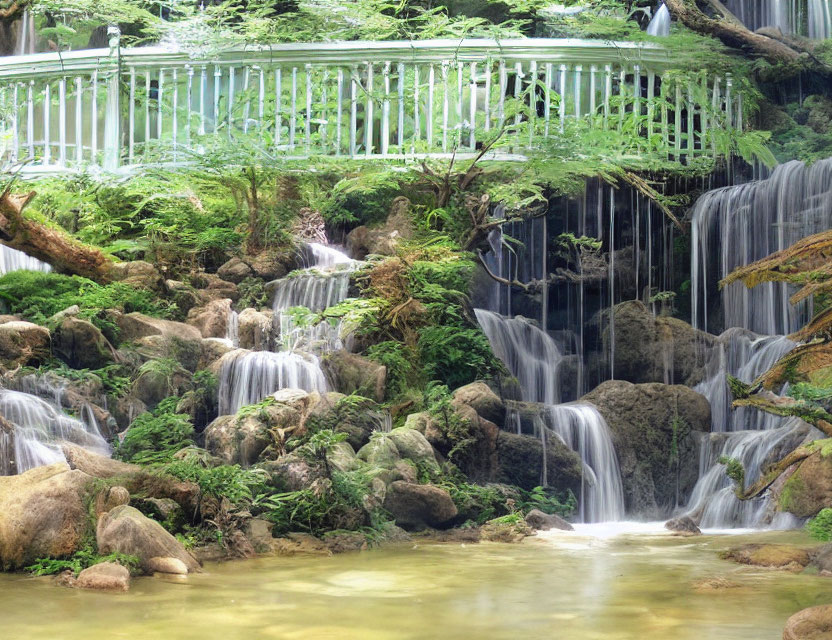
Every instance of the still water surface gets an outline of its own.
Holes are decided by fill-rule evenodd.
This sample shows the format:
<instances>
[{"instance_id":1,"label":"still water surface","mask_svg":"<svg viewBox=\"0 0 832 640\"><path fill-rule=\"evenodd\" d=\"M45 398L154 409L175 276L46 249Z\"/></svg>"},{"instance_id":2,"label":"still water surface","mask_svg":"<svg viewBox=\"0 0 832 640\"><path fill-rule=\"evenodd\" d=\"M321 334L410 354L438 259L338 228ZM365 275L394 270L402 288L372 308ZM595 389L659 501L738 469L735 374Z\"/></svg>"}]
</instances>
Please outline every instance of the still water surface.
<instances>
[{"instance_id":1,"label":"still water surface","mask_svg":"<svg viewBox=\"0 0 832 640\"><path fill-rule=\"evenodd\" d=\"M134 579L129 594L107 594L55 587L50 580L14 575L0 575L0 637L4 640L93 640L161 638L175 640L327 639L406 640L435 638L595 640L779 640L787 616L803 608L832 602L832 579L744 567L718 559L718 550L747 541L810 543L803 532L712 535L686 539L660 535L654 527L629 526L630 533L620 534L622 522L614 530L598 527L571 533L547 533L518 545L411 544L401 547L330 557L268 558L206 566L206 572L180 582L153 578ZM697 589L698 581L721 577L737 585L729 589Z\"/></svg>"}]
</instances>

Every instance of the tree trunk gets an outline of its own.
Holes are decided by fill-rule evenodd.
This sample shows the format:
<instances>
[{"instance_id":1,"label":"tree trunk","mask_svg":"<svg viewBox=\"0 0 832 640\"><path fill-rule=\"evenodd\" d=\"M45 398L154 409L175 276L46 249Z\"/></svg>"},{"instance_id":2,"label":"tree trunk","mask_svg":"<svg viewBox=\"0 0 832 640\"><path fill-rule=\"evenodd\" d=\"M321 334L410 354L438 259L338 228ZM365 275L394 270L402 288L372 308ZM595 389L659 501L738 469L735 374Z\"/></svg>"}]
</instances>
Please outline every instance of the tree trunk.
<instances>
[{"instance_id":1,"label":"tree trunk","mask_svg":"<svg viewBox=\"0 0 832 640\"><path fill-rule=\"evenodd\" d=\"M7 191L0 193L0 242L10 247L24 252L38 259L50 263L57 272L81 275L100 283L105 283L111 280L112 261L99 250L76 241L62 232L23 218L22 211L35 195L34 191L24 195L13 195Z\"/></svg>"},{"instance_id":2,"label":"tree trunk","mask_svg":"<svg viewBox=\"0 0 832 640\"><path fill-rule=\"evenodd\" d=\"M728 46L746 50L761 56L773 64L793 64L801 62L801 54L789 46L777 40L751 31L744 26L730 20L721 20L710 18L697 7L695 0L665 0L666 5L673 16L688 28L701 34L714 36Z\"/></svg>"}]
</instances>

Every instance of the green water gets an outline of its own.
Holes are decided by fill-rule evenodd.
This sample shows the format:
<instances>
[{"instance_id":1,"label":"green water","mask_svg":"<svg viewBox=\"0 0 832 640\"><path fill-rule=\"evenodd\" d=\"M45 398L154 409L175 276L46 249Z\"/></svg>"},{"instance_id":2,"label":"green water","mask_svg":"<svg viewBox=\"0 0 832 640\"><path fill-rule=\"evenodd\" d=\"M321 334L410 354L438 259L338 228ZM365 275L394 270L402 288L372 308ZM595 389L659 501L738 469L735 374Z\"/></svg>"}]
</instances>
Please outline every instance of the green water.
<instances>
[{"instance_id":1,"label":"green water","mask_svg":"<svg viewBox=\"0 0 832 640\"><path fill-rule=\"evenodd\" d=\"M432 638L608 640L780 639L786 618L802 608L832 602L832 579L738 566L717 558L718 549L750 540L808 542L802 533L715 536L687 539L642 534L603 539L565 533L527 540L524 544L421 544L329 557L268 558L206 566L206 572L180 581L155 578L134 579L129 594L108 594L55 587L50 580L14 575L0 575L0 639L107 640L114 638L216 639L401 639ZM696 591L697 580L722 577L740 586L729 589Z\"/></svg>"}]
</instances>

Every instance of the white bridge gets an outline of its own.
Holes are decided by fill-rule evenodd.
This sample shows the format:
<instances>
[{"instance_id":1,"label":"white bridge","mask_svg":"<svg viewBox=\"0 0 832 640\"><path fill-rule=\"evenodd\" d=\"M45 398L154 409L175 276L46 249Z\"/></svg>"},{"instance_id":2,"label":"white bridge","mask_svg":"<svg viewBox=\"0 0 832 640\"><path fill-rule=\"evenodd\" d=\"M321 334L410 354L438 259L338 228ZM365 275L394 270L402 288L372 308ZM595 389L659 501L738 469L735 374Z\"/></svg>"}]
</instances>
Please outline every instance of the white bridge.
<instances>
[{"instance_id":1,"label":"white bridge","mask_svg":"<svg viewBox=\"0 0 832 640\"><path fill-rule=\"evenodd\" d=\"M157 47L121 48L114 29L109 48L0 58L0 162L26 162L26 172L51 172L99 167L109 171L147 164L188 162L223 136L233 145L259 149L274 159L325 156L374 159L401 159L473 154L491 137L502 134L493 156L519 160L543 138L557 135L576 121L666 145L670 156L681 158L712 153L711 131L743 127L741 94L732 87L731 76L683 76L674 72L667 52L659 46L640 43L563 39L538 39L290 44L236 49L201 59Z\"/></svg>"}]
</instances>

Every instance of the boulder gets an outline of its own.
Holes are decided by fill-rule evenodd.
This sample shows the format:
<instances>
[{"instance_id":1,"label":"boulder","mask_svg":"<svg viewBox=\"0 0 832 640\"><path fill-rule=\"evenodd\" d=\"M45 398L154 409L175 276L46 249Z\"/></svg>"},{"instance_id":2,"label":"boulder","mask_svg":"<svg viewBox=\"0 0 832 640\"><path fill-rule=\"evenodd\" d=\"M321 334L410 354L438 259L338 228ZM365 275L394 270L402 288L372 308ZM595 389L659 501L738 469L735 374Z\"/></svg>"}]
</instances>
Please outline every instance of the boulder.
<instances>
[{"instance_id":1,"label":"boulder","mask_svg":"<svg viewBox=\"0 0 832 640\"><path fill-rule=\"evenodd\" d=\"M388 436L395 446L401 458L410 460L418 465L421 464L434 472L439 473L440 469L434 454L433 448L424 436L416 430L405 427L399 427L391 431Z\"/></svg>"},{"instance_id":2,"label":"boulder","mask_svg":"<svg viewBox=\"0 0 832 640\"><path fill-rule=\"evenodd\" d=\"M472 408L480 417L497 425L505 425L506 407L502 399L495 394L484 382L474 382L459 388L453 392L453 406L466 405Z\"/></svg>"},{"instance_id":3,"label":"boulder","mask_svg":"<svg viewBox=\"0 0 832 640\"><path fill-rule=\"evenodd\" d=\"M282 556L307 555L315 555L330 556L331 552L324 542L317 538L309 534L299 533L289 533L285 535L287 536L274 539L272 546L276 554Z\"/></svg>"},{"instance_id":4,"label":"boulder","mask_svg":"<svg viewBox=\"0 0 832 640\"><path fill-rule=\"evenodd\" d=\"M669 513L677 505L686 503L699 477L699 448L694 432L710 431L710 405L705 397L685 386L654 383L634 384L622 380L606 381L580 400L595 405L609 426L621 473L627 513L653 520ZM671 460L671 453L675 449L676 455Z\"/></svg>"},{"instance_id":5,"label":"boulder","mask_svg":"<svg viewBox=\"0 0 832 640\"><path fill-rule=\"evenodd\" d=\"M108 478L134 474L141 471L141 467L110 458L93 452L71 443L65 442L62 445L62 451L71 469L77 469L92 477L99 478Z\"/></svg>"},{"instance_id":6,"label":"boulder","mask_svg":"<svg viewBox=\"0 0 832 640\"><path fill-rule=\"evenodd\" d=\"M358 355L350 353L345 350L338 350L325 355L321 360L322 369L331 382L332 388L339 392L347 395L355 394L370 398L378 402L384 402L387 370L385 366Z\"/></svg>"},{"instance_id":7,"label":"boulder","mask_svg":"<svg viewBox=\"0 0 832 640\"><path fill-rule=\"evenodd\" d=\"M161 292L164 288L164 279L155 266L145 261L130 261L128 262L114 263L110 275L112 279L138 288L142 288Z\"/></svg>"},{"instance_id":8,"label":"boulder","mask_svg":"<svg viewBox=\"0 0 832 640\"><path fill-rule=\"evenodd\" d=\"M240 295L237 285L231 282L224 280L215 274L201 273L193 279L193 285L198 288L197 295L199 296L201 304L206 304L213 300L228 298L235 302L239 299Z\"/></svg>"},{"instance_id":9,"label":"boulder","mask_svg":"<svg viewBox=\"0 0 832 640\"><path fill-rule=\"evenodd\" d=\"M832 605L821 605L802 610L792 616L787 620L783 635L783 640L827 640L832 637Z\"/></svg>"},{"instance_id":10,"label":"boulder","mask_svg":"<svg viewBox=\"0 0 832 640\"><path fill-rule=\"evenodd\" d=\"M212 301L204 305L195 307L189 310L186 323L197 328L203 338L226 338L228 331L228 321L231 314L231 300L227 298Z\"/></svg>"},{"instance_id":11,"label":"boulder","mask_svg":"<svg viewBox=\"0 0 832 640\"><path fill-rule=\"evenodd\" d=\"M352 471L359 466L359 464L356 453L349 442L338 442L329 447L326 455L328 463L330 467L342 472Z\"/></svg>"},{"instance_id":12,"label":"boulder","mask_svg":"<svg viewBox=\"0 0 832 640\"><path fill-rule=\"evenodd\" d=\"M498 465L496 476L496 481L518 486L528 491L543 484L545 466L546 484L559 492L570 490L579 496L582 476L582 464L579 456L556 438L547 438L545 457L541 439L533 436L500 431L497 437L496 450Z\"/></svg>"},{"instance_id":13,"label":"boulder","mask_svg":"<svg viewBox=\"0 0 832 640\"><path fill-rule=\"evenodd\" d=\"M128 393L117 398L112 402L108 403L112 416L119 430L127 429L135 417L148 410L147 405L132 394Z\"/></svg>"},{"instance_id":14,"label":"boulder","mask_svg":"<svg viewBox=\"0 0 832 640\"><path fill-rule=\"evenodd\" d=\"M277 249L267 249L254 256L248 258L248 263L252 271L254 276L266 281L272 281L284 277L291 271L296 268L294 251L290 251Z\"/></svg>"},{"instance_id":15,"label":"boulder","mask_svg":"<svg viewBox=\"0 0 832 640\"><path fill-rule=\"evenodd\" d=\"M692 518L688 516L682 516L670 520L665 523L665 528L673 532L678 535L689 536L701 535L702 532Z\"/></svg>"},{"instance_id":16,"label":"boulder","mask_svg":"<svg viewBox=\"0 0 832 640\"><path fill-rule=\"evenodd\" d=\"M446 423L431 416L419 418L424 424L424 434L429 443L443 456L448 457L461 440L469 440L466 447L456 451L453 462L470 478L477 482L488 482L494 480L498 472L497 453L497 443L499 431L497 425L479 416L474 409L467 405L458 405L455 409L456 417L466 428L463 433L458 424ZM420 431L422 424L410 424Z\"/></svg>"},{"instance_id":17,"label":"boulder","mask_svg":"<svg viewBox=\"0 0 832 640\"><path fill-rule=\"evenodd\" d=\"M103 554L117 552L138 557L143 570L149 573L153 571L152 558L175 558L185 564L188 572L200 571L199 563L179 542L158 523L145 516L135 508L125 505L117 507L99 518L96 533L96 538L99 552Z\"/></svg>"},{"instance_id":18,"label":"boulder","mask_svg":"<svg viewBox=\"0 0 832 640\"><path fill-rule=\"evenodd\" d=\"M401 481L395 481L389 486L384 502L384 507L393 517L397 525L407 530L418 530L428 527L436 528L449 526L457 515L458 511L449 493L445 490L432 485L413 484Z\"/></svg>"},{"instance_id":19,"label":"boulder","mask_svg":"<svg viewBox=\"0 0 832 640\"><path fill-rule=\"evenodd\" d=\"M163 363L159 361L161 365L157 367L151 366L143 367L131 386L131 395L146 405L147 409L152 409L165 398L172 396L180 396L187 392L192 386L192 374L181 366L169 367L167 362Z\"/></svg>"},{"instance_id":20,"label":"boulder","mask_svg":"<svg viewBox=\"0 0 832 640\"><path fill-rule=\"evenodd\" d=\"M80 572L74 585L78 588L99 590L120 591L129 591L130 575L129 570L120 564L112 562L102 562L91 566Z\"/></svg>"},{"instance_id":21,"label":"boulder","mask_svg":"<svg viewBox=\"0 0 832 640\"><path fill-rule=\"evenodd\" d=\"M199 344L202 338L200 331L195 327L185 323L151 317L137 312L125 314L110 311L111 316L119 328L121 341L134 342L142 338L159 335L167 338L176 339Z\"/></svg>"},{"instance_id":22,"label":"boulder","mask_svg":"<svg viewBox=\"0 0 832 640\"><path fill-rule=\"evenodd\" d=\"M89 521L89 516L85 504L90 477L79 470L72 470L65 462L38 467L19 475L0 477L0 569L7 570L20 569L43 557L64 557L72 554L79 548Z\"/></svg>"},{"instance_id":23,"label":"boulder","mask_svg":"<svg viewBox=\"0 0 832 640\"><path fill-rule=\"evenodd\" d=\"M130 495L128 490L122 486L113 486L99 492L96 498L94 506L96 517L113 509L118 506L129 504L130 500Z\"/></svg>"},{"instance_id":24,"label":"boulder","mask_svg":"<svg viewBox=\"0 0 832 640\"><path fill-rule=\"evenodd\" d=\"M797 572L801 571L810 564L810 553L805 549L787 544L771 544L749 543L728 550L722 554L723 558L742 564L781 569Z\"/></svg>"},{"instance_id":25,"label":"boulder","mask_svg":"<svg viewBox=\"0 0 832 640\"><path fill-rule=\"evenodd\" d=\"M822 509L832 504L832 455L824 456L820 446L817 451L801 462L786 481L780 493L779 500L779 506L781 510L787 511L799 517L811 517L815 515Z\"/></svg>"},{"instance_id":26,"label":"boulder","mask_svg":"<svg viewBox=\"0 0 832 640\"><path fill-rule=\"evenodd\" d=\"M693 386L702 380L704 373L704 363L717 339L712 335L696 329L682 320L666 316L655 316L641 301L631 300L614 306L614 335L615 341L614 378L635 383L668 382ZM609 363L610 332L608 326L602 333L604 362Z\"/></svg>"},{"instance_id":27,"label":"boulder","mask_svg":"<svg viewBox=\"0 0 832 640\"><path fill-rule=\"evenodd\" d=\"M275 347L276 337L273 325L273 313L269 311L259 311L252 308L246 308L238 315L238 340L240 348L255 350L271 350Z\"/></svg>"},{"instance_id":28,"label":"boulder","mask_svg":"<svg viewBox=\"0 0 832 640\"><path fill-rule=\"evenodd\" d=\"M0 362L9 368L22 365L37 364L48 360L51 355L51 337L48 329L30 322L20 321L11 321L0 324Z\"/></svg>"},{"instance_id":29,"label":"boulder","mask_svg":"<svg viewBox=\"0 0 832 640\"><path fill-rule=\"evenodd\" d=\"M201 341L201 349L200 358L197 367L200 370L205 369L217 375L220 369L222 357L235 349L232 344L228 340L221 338L206 338Z\"/></svg>"},{"instance_id":30,"label":"boulder","mask_svg":"<svg viewBox=\"0 0 832 640\"><path fill-rule=\"evenodd\" d=\"M201 303L201 299L195 288L184 282L169 279L165 281L166 297L174 303L180 312L187 314L195 307Z\"/></svg>"},{"instance_id":31,"label":"boulder","mask_svg":"<svg viewBox=\"0 0 832 640\"><path fill-rule=\"evenodd\" d=\"M246 278L251 276L253 272L251 267L238 257L233 257L218 268L217 272L217 276L226 281L238 284Z\"/></svg>"},{"instance_id":32,"label":"boulder","mask_svg":"<svg viewBox=\"0 0 832 640\"><path fill-rule=\"evenodd\" d=\"M387 434L383 434L379 433L376 437L371 438L369 442L360 449L357 453L358 458L373 466L387 469L391 469L400 458L400 454L394 440Z\"/></svg>"},{"instance_id":33,"label":"boulder","mask_svg":"<svg viewBox=\"0 0 832 640\"><path fill-rule=\"evenodd\" d=\"M308 488L316 481L324 477L321 469L295 453L282 456L274 461L266 461L262 466L270 475L272 486L282 492L289 492L302 490Z\"/></svg>"},{"instance_id":34,"label":"boulder","mask_svg":"<svg viewBox=\"0 0 832 640\"><path fill-rule=\"evenodd\" d=\"M572 525L562 518L554 514L548 514L538 509L532 509L525 515L525 523L533 529L545 531L552 529L566 530L569 531L573 530Z\"/></svg>"},{"instance_id":35,"label":"boulder","mask_svg":"<svg viewBox=\"0 0 832 640\"><path fill-rule=\"evenodd\" d=\"M52 345L54 354L74 369L98 369L115 362L117 358L115 349L99 329L90 322L70 316L63 319L52 334Z\"/></svg>"}]
</instances>

